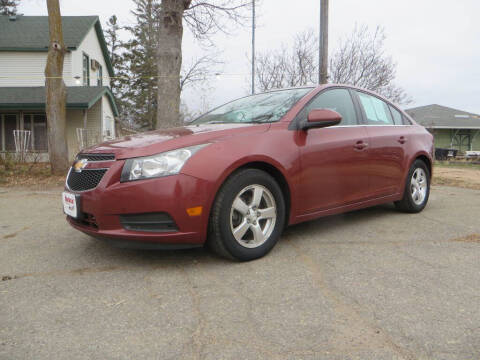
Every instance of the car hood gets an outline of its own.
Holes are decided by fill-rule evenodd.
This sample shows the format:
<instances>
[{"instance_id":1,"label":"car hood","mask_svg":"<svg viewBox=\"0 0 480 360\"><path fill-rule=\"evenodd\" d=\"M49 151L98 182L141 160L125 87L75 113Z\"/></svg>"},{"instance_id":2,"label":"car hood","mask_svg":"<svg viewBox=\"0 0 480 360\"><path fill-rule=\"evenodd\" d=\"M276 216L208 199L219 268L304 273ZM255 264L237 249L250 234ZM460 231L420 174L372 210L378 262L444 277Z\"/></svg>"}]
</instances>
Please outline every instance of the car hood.
<instances>
[{"instance_id":1,"label":"car hood","mask_svg":"<svg viewBox=\"0 0 480 360\"><path fill-rule=\"evenodd\" d=\"M267 131L271 124L206 124L204 125L193 125L153 131L127 136L100 144L83 150L82 153L111 153L115 154L116 159L121 159L151 155L175 149L211 142L217 142L233 136L238 136Z\"/></svg>"}]
</instances>

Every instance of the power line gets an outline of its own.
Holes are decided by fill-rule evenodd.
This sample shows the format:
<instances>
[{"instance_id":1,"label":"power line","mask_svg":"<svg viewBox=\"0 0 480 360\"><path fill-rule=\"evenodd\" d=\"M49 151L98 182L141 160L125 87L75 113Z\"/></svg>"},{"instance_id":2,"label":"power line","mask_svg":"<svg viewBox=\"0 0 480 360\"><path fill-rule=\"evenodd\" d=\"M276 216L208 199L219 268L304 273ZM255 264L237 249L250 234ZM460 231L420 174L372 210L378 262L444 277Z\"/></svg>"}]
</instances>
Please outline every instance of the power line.
<instances>
[{"instance_id":1,"label":"power line","mask_svg":"<svg viewBox=\"0 0 480 360\"><path fill-rule=\"evenodd\" d=\"M61 76L63 77L55 76L49 76L49 77L42 75L13 75L5 76L1 75L0 79L24 79L28 80L43 79L66 79L69 77ZM122 79L127 80L132 79L130 80L137 79L148 79L152 80L158 78L175 78L179 76L171 76L147 75L145 76L114 76L110 77L108 76L104 76L101 78L105 80L112 79ZM213 74L206 74L201 77L215 77L217 78L225 76L248 76L248 73L217 73ZM74 77L71 77L75 80L81 80Z\"/></svg>"}]
</instances>

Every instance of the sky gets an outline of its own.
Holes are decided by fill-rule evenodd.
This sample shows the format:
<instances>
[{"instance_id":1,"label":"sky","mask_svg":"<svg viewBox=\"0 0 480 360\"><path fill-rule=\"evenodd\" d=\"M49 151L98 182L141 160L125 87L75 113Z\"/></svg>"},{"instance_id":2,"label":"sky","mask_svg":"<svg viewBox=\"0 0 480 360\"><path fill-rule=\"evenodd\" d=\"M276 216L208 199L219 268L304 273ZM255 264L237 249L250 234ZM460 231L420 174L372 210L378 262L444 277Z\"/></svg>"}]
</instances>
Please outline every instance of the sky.
<instances>
[{"instance_id":1,"label":"sky","mask_svg":"<svg viewBox=\"0 0 480 360\"><path fill-rule=\"evenodd\" d=\"M386 36L385 49L397 64L396 83L403 88L414 101L406 107L420 106L434 103L480 114L480 28L478 21L480 10L480 0L330 0L330 22L329 35L330 51L334 51L341 38L351 33L355 25L366 25L373 29L379 25L384 27ZM216 49L200 45L189 32L185 32L183 44L184 62L210 51L218 51L224 64L221 68L223 75L213 78L203 87L186 89L183 99L191 112L198 112L247 94L250 84L251 27L249 22L230 30L230 34L217 33L211 39ZM258 0L257 12L256 51L261 52L291 43L294 35L308 28L319 29L319 0ZM103 25L111 15L116 14L121 24L133 24L134 18L130 12L133 8L133 0L61 0L61 15L99 15ZM47 15L46 0L22 0L18 12L27 15Z\"/></svg>"}]
</instances>

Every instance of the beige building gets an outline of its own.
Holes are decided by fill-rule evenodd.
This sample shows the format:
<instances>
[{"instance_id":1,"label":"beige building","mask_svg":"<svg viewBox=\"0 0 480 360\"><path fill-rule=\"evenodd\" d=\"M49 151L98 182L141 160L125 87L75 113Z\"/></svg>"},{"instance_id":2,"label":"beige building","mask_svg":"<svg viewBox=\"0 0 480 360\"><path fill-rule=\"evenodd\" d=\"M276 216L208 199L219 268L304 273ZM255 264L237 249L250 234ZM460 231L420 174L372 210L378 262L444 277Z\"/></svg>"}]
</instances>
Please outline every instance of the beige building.
<instances>
[{"instance_id":1,"label":"beige building","mask_svg":"<svg viewBox=\"0 0 480 360\"><path fill-rule=\"evenodd\" d=\"M47 130L47 119L45 113L45 82L44 71L46 63L49 40L48 29L48 16L0 16L0 152L15 151L14 130L30 130L29 150L40 155L44 160L48 159ZM92 144L115 137L115 117L119 115L110 87L110 81L113 71L102 29L98 17L94 16L62 17L64 41L68 51L65 57L63 76L67 89L67 140L70 158L74 157L80 147Z\"/></svg>"}]
</instances>

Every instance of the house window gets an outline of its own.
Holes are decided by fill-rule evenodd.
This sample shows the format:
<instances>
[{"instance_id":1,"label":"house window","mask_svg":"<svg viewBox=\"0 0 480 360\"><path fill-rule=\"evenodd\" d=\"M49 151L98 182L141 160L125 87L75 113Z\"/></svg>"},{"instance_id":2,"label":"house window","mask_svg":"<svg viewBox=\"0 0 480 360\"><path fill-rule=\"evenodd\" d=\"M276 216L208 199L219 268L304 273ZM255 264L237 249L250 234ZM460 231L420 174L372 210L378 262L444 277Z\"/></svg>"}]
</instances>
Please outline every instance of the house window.
<instances>
[{"instance_id":1,"label":"house window","mask_svg":"<svg viewBox=\"0 0 480 360\"><path fill-rule=\"evenodd\" d=\"M103 70L101 65L99 65L98 70L97 86L103 86Z\"/></svg>"},{"instance_id":2,"label":"house window","mask_svg":"<svg viewBox=\"0 0 480 360\"><path fill-rule=\"evenodd\" d=\"M90 86L90 76L89 57L87 54L83 53L83 86Z\"/></svg>"}]
</instances>

